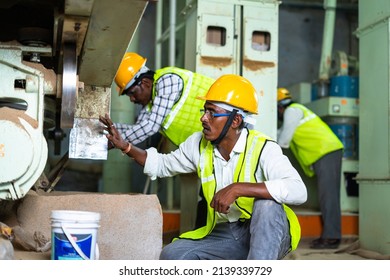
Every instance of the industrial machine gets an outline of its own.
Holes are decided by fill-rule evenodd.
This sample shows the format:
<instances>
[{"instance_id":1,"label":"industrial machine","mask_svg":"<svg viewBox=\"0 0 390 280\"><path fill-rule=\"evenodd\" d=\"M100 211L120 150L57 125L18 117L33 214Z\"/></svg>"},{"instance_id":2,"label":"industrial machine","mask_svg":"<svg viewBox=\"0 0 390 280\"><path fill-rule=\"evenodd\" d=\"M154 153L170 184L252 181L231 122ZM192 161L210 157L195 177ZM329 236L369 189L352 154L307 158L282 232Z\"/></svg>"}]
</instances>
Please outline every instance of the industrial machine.
<instances>
[{"instance_id":1,"label":"industrial machine","mask_svg":"<svg viewBox=\"0 0 390 280\"><path fill-rule=\"evenodd\" d=\"M149 1L139 0L120 1L88 0L9 0L0 2L0 22L2 29L0 36L0 194L0 200L16 200L22 198L34 185L49 190L61 172L61 166L53 168L47 166L48 148L48 139L53 140L55 153L59 154L61 141L65 134L64 130L70 129L70 141L69 150L59 164L63 166L68 157L99 159L106 151L105 147L91 151L86 148L92 143L96 147L105 142L98 126L98 115L109 112L112 82L120 62L129 44Z\"/></svg>"}]
</instances>

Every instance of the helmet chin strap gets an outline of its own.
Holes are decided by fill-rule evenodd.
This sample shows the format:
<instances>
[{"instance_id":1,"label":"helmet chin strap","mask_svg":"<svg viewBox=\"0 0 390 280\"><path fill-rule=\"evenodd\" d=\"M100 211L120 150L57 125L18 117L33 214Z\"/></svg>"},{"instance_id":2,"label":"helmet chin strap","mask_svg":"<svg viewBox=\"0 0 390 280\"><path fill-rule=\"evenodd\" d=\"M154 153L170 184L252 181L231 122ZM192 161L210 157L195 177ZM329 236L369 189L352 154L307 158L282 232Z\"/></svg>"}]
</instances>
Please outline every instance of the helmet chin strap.
<instances>
[{"instance_id":1,"label":"helmet chin strap","mask_svg":"<svg viewBox=\"0 0 390 280\"><path fill-rule=\"evenodd\" d=\"M237 109L233 109L232 113L230 114L228 119L223 128L220 134L215 140L211 141L210 141L212 145L218 145L224 137L225 137L228 130L233 121L234 118L238 111Z\"/></svg>"}]
</instances>

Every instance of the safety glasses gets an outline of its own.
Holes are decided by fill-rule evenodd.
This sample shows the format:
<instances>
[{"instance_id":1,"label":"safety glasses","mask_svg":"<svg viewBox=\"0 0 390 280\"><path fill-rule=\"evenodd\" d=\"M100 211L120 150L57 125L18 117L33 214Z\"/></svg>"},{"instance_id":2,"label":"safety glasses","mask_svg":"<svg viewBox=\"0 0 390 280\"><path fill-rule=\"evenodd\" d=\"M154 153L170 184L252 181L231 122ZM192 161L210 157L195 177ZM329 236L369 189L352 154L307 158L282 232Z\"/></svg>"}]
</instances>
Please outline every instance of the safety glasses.
<instances>
[{"instance_id":1,"label":"safety glasses","mask_svg":"<svg viewBox=\"0 0 390 280\"><path fill-rule=\"evenodd\" d=\"M200 109L200 112L203 116L205 113L210 120L211 120L217 117L221 117L228 116L232 113L228 112L230 113L218 113L205 109Z\"/></svg>"}]
</instances>

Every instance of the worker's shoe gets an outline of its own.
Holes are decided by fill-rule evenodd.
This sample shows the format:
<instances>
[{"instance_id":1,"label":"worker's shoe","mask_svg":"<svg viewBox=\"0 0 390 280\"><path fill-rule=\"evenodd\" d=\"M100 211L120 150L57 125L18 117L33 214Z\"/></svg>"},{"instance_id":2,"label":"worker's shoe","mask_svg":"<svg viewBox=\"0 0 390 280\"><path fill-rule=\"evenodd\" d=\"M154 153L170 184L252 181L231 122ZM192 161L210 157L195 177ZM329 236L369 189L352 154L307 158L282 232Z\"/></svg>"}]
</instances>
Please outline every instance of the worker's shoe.
<instances>
[{"instance_id":1,"label":"worker's shoe","mask_svg":"<svg viewBox=\"0 0 390 280\"><path fill-rule=\"evenodd\" d=\"M333 239L319 238L312 241L310 247L312 249L336 249L339 247L340 243L340 239Z\"/></svg>"}]
</instances>

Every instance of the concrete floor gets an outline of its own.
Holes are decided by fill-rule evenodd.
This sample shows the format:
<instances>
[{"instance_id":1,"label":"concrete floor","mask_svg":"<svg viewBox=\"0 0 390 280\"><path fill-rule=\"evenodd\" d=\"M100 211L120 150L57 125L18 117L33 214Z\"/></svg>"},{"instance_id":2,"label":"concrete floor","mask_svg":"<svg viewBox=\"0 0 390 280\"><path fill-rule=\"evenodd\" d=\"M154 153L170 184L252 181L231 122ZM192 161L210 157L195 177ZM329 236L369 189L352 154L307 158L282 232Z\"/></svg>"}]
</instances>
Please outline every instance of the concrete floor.
<instances>
[{"instance_id":1,"label":"concrete floor","mask_svg":"<svg viewBox=\"0 0 390 280\"><path fill-rule=\"evenodd\" d=\"M382 255L376 252L371 251L360 248L359 241L357 236L353 236L349 237L343 237L342 241L338 249L310 249L310 243L314 238L302 238L299 245L297 249L286 256L285 260L390 260L390 256Z\"/></svg>"},{"instance_id":2,"label":"concrete floor","mask_svg":"<svg viewBox=\"0 0 390 280\"><path fill-rule=\"evenodd\" d=\"M285 260L390 260L390 256L382 255L378 253L362 249L359 245L358 237L352 236L350 237L344 237L339 248L337 249L329 249L317 250L309 248L310 242L315 238L302 238L300 243L297 249L286 256ZM50 251L43 253L29 252L17 250L15 252L15 260L50 260Z\"/></svg>"}]
</instances>

